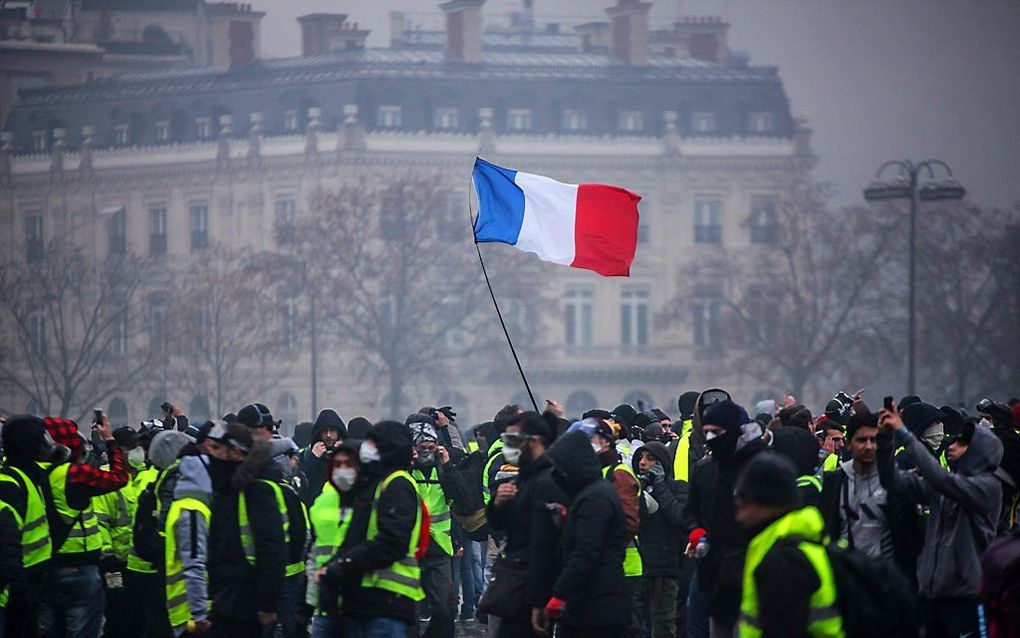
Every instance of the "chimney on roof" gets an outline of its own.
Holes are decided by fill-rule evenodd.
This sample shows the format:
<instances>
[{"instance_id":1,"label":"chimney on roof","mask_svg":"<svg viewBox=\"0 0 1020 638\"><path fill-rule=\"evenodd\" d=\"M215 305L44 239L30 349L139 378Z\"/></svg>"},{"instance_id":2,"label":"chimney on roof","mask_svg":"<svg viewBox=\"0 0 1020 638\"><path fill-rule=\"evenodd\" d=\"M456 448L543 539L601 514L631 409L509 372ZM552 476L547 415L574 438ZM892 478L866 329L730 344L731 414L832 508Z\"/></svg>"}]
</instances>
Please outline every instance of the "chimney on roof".
<instances>
[{"instance_id":1,"label":"chimney on roof","mask_svg":"<svg viewBox=\"0 0 1020 638\"><path fill-rule=\"evenodd\" d=\"M349 22L347 14L331 13L305 14L298 17L302 35L302 56L322 55L336 50L359 50L364 49L369 30L359 28L358 22Z\"/></svg>"},{"instance_id":2,"label":"chimney on roof","mask_svg":"<svg viewBox=\"0 0 1020 638\"><path fill-rule=\"evenodd\" d=\"M481 9L484 4L485 0L450 0L439 5L445 16L445 25L446 40L445 51L447 59L461 62L478 63L482 61L482 26Z\"/></svg>"},{"instance_id":3,"label":"chimney on roof","mask_svg":"<svg viewBox=\"0 0 1020 638\"><path fill-rule=\"evenodd\" d=\"M638 0L618 0L616 5L605 10L610 20L611 37L610 42L610 54L614 57L636 66L645 66L648 62L648 40L649 22L648 17L651 3Z\"/></svg>"},{"instance_id":4,"label":"chimney on roof","mask_svg":"<svg viewBox=\"0 0 1020 638\"><path fill-rule=\"evenodd\" d=\"M406 28L406 15L402 12L390 11L390 48L397 48L404 40L404 35Z\"/></svg>"}]
</instances>

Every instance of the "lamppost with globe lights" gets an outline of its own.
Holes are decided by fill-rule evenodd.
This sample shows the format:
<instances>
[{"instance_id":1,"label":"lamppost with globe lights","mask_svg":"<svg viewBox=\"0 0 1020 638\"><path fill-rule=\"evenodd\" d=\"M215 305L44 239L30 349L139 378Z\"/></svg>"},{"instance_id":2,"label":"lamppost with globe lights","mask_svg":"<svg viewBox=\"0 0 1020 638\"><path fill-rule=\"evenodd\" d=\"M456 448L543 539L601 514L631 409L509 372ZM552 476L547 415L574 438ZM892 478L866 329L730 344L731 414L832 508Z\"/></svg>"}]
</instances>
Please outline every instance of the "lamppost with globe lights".
<instances>
[{"instance_id":1,"label":"lamppost with globe lights","mask_svg":"<svg viewBox=\"0 0 1020 638\"><path fill-rule=\"evenodd\" d=\"M915 275L917 209L919 201L936 201L961 200L966 192L962 185L955 179L949 166L941 160L930 159L915 163L910 160L891 160L882 164L876 172L875 180L864 189L864 197L868 202L899 199L908 199L910 204L908 307L908 394L915 394L915 354L916 330ZM896 178L882 181L882 173L893 167L898 169ZM943 168L947 176L939 181L935 179L935 167ZM928 180L921 184L918 177L927 170Z\"/></svg>"}]
</instances>

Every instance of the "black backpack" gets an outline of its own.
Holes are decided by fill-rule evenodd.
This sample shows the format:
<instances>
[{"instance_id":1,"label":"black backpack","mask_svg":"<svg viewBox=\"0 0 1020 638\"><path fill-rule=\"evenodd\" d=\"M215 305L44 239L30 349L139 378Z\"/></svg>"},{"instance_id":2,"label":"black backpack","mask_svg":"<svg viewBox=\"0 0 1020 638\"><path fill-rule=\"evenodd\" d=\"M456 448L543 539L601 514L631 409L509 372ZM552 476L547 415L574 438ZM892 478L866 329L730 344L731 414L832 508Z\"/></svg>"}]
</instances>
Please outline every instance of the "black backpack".
<instances>
[{"instance_id":1,"label":"black backpack","mask_svg":"<svg viewBox=\"0 0 1020 638\"><path fill-rule=\"evenodd\" d=\"M139 496L132 529L134 551L137 556L143 560L158 566L164 564L165 540L160 530L158 501L156 494L156 480L148 485Z\"/></svg>"},{"instance_id":2,"label":"black backpack","mask_svg":"<svg viewBox=\"0 0 1020 638\"><path fill-rule=\"evenodd\" d=\"M468 538L477 541L486 540L490 532L485 514L485 503L482 490L482 475L488 460L482 450L476 450L451 466L445 473L444 489L451 500L450 507L455 519Z\"/></svg>"},{"instance_id":3,"label":"black backpack","mask_svg":"<svg viewBox=\"0 0 1020 638\"><path fill-rule=\"evenodd\" d=\"M847 638L917 638L920 625L913 585L892 560L873 559L862 553L829 544L826 549L833 570L837 594L837 605L842 617L844 631Z\"/></svg>"}]
</instances>

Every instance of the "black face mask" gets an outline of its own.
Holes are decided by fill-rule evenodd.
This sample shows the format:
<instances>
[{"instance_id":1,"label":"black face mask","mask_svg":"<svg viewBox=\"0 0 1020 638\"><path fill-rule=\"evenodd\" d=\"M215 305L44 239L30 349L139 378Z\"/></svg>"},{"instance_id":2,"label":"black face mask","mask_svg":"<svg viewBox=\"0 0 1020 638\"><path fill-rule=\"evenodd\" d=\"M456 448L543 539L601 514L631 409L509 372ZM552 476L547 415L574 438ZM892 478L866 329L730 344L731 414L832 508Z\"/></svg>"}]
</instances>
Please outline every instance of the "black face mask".
<instances>
[{"instance_id":1,"label":"black face mask","mask_svg":"<svg viewBox=\"0 0 1020 638\"><path fill-rule=\"evenodd\" d=\"M551 477L560 489L567 493L571 493L573 491L565 475L564 475L558 470L554 468L551 472Z\"/></svg>"},{"instance_id":2,"label":"black face mask","mask_svg":"<svg viewBox=\"0 0 1020 638\"><path fill-rule=\"evenodd\" d=\"M723 460L730 457L734 454L740 434L740 430L733 430L716 436L715 438L706 441L706 444L711 451L714 459Z\"/></svg>"},{"instance_id":3,"label":"black face mask","mask_svg":"<svg viewBox=\"0 0 1020 638\"><path fill-rule=\"evenodd\" d=\"M234 461L224 460L214 457L210 457L208 468L211 480L215 483L220 484L229 481L235 471L240 464L240 461Z\"/></svg>"}]
</instances>

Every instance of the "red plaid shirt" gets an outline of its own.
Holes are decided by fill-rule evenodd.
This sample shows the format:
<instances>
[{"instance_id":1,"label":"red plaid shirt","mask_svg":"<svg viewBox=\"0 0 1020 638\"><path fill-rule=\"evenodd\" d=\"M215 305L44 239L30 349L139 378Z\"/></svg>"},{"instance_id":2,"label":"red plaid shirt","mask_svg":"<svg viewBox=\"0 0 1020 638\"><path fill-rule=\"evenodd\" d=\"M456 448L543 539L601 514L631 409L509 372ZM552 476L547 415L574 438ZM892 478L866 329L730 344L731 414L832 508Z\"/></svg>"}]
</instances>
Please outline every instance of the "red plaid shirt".
<instances>
[{"instance_id":1,"label":"red plaid shirt","mask_svg":"<svg viewBox=\"0 0 1020 638\"><path fill-rule=\"evenodd\" d=\"M130 479L130 475L124 452L111 442L107 448L110 470L101 470L83 463L73 462L68 471L66 487L68 501L77 504L92 497L116 491L125 486ZM78 432L78 426L74 421L60 418L46 417L45 422L47 430L56 443L68 447L71 451L71 458L78 461L82 450L82 442Z\"/></svg>"}]
</instances>

